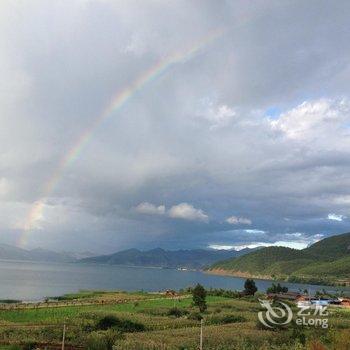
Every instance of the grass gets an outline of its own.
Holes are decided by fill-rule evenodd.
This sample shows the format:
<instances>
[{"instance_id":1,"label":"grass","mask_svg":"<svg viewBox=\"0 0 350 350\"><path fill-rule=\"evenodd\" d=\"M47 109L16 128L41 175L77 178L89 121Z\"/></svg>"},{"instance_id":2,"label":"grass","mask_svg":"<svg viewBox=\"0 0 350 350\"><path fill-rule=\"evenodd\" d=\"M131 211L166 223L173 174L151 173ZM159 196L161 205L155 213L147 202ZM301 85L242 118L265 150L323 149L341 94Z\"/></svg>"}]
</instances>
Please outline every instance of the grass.
<instances>
[{"instance_id":1,"label":"grass","mask_svg":"<svg viewBox=\"0 0 350 350\"><path fill-rule=\"evenodd\" d=\"M148 300L111 305L102 305L72 306L53 307L34 309L10 310L0 310L0 324L12 323L47 324L63 323L65 321L69 323L69 321L75 322L76 318L82 317L87 314L106 313L148 313L147 310L157 310L168 309L174 306L174 304L179 307L186 308L190 306L192 302L191 296L174 302L172 299L162 299ZM223 297L210 296L207 301L212 304L225 300Z\"/></svg>"},{"instance_id":2,"label":"grass","mask_svg":"<svg viewBox=\"0 0 350 350\"><path fill-rule=\"evenodd\" d=\"M116 295L120 300L120 298L129 299L134 299L135 297L148 298L153 298L157 296L157 294L153 294L142 292L144 291L128 292L121 291L115 292L99 290L81 290L76 293L70 293L59 296L52 299L57 299L62 301L83 300L89 299L94 300L104 299L106 300L111 299L115 299Z\"/></svg>"},{"instance_id":3,"label":"grass","mask_svg":"<svg viewBox=\"0 0 350 350\"><path fill-rule=\"evenodd\" d=\"M159 295L140 293L126 293L80 292L80 293L67 295L65 300L71 301L76 299L96 301L95 305L84 305L38 308L40 309L0 310L0 343L9 344L28 342L47 343L59 345L62 334L62 324L67 323L66 344L83 346L94 337L103 338L107 335L96 328L100 320L107 316L117 318L120 325L141 324L140 330L132 333L122 332L115 344L115 350L159 350L178 350L182 349L195 350L198 346L200 320L190 316L199 311L192 305L192 298L183 294L182 299L176 300ZM257 326L257 316L260 306L256 298L231 298L215 296L207 296L208 309L204 315L204 348L216 350L236 349L240 350L267 349L271 350L298 349L313 349L313 341L321 342L325 347L319 349L335 350L350 349L349 333L350 329L350 310L332 309L329 318L330 326L329 330L310 328L296 329L290 326L282 330L265 330ZM114 301L121 297L125 302L117 304L98 304L99 299L107 297ZM178 313L170 312L174 307L182 311ZM10 350L8 346L0 348Z\"/></svg>"}]
</instances>

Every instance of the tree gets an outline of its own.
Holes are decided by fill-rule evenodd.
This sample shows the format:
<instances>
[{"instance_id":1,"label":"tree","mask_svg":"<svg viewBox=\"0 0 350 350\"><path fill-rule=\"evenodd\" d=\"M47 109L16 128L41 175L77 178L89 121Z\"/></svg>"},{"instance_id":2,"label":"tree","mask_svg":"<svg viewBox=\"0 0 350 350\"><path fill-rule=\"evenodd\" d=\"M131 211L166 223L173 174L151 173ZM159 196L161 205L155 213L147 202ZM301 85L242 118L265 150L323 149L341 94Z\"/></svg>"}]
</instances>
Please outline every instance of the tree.
<instances>
[{"instance_id":1,"label":"tree","mask_svg":"<svg viewBox=\"0 0 350 350\"><path fill-rule=\"evenodd\" d=\"M193 304L198 307L200 312L204 312L207 308L206 300L206 296L207 294L205 289L202 285L198 284L197 284L195 288L192 290Z\"/></svg>"},{"instance_id":2,"label":"tree","mask_svg":"<svg viewBox=\"0 0 350 350\"><path fill-rule=\"evenodd\" d=\"M282 293L286 293L288 292L288 288L284 286L281 286L279 282L277 285L273 283L272 286L267 289L267 293L275 293L277 294Z\"/></svg>"},{"instance_id":3,"label":"tree","mask_svg":"<svg viewBox=\"0 0 350 350\"><path fill-rule=\"evenodd\" d=\"M244 294L247 295L254 295L257 290L258 290L253 279L248 279L245 281L244 288Z\"/></svg>"}]
</instances>

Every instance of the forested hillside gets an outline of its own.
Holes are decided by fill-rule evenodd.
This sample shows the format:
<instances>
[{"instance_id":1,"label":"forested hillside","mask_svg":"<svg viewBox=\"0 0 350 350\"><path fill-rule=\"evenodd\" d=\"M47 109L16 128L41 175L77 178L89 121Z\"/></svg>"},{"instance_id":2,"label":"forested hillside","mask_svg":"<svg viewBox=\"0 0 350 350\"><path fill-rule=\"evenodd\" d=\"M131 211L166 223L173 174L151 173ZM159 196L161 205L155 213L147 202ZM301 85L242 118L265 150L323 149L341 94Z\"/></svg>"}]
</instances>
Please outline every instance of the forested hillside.
<instances>
[{"instance_id":1,"label":"forested hillside","mask_svg":"<svg viewBox=\"0 0 350 350\"><path fill-rule=\"evenodd\" d=\"M283 247L267 247L240 257L230 259L218 262L212 265L209 271L216 273L225 273L234 275L276 279L297 282L303 282L333 284L342 284L350 282L350 233L347 233L330 237L320 241L303 250L299 250Z\"/></svg>"}]
</instances>

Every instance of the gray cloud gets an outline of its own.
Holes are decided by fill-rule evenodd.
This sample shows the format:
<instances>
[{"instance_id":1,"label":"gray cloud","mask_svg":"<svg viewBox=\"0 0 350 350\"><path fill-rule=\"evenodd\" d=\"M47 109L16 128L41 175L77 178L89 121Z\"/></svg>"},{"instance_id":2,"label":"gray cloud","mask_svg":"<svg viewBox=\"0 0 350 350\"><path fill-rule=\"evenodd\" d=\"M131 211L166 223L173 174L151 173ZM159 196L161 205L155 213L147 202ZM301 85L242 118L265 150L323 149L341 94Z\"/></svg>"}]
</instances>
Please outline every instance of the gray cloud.
<instances>
[{"instance_id":1,"label":"gray cloud","mask_svg":"<svg viewBox=\"0 0 350 350\"><path fill-rule=\"evenodd\" d=\"M225 221L230 224L235 225L240 224L251 225L252 223L250 219L241 217L231 216L225 220Z\"/></svg>"},{"instance_id":2,"label":"gray cloud","mask_svg":"<svg viewBox=\"0 0 350 350\"><path fill-rule=\"evenodd\" d=\"M172 206L169 210L168 214L170 218L175 218L193 221L200 221L207 222L209 221L209 217L200 209L194 208L191 204L185 203L180 203L180 204Z\"/></svg>"},{"instance_id":3,"label":"gray cloud","mask_svg":"<svg viewBox=\"0 0 350 350\"><path fill-rule=\"evenodd\" d=\"M0 17L0 119L0 242L14 243L23 233L23 226L35 201L42 201L42 209L27 237L28 246L59 247L74 245L105 252L132 246L177 248L214 245L241 246L254 243L295 242L309 244L317 234L327 235L348 230L350 212L349 141L350 124L349 57L350 51L348 22L350 7L346 1L336 5L316 2L245 2L187 1L142 3L136 2L97 1L32 2L4 1ZM126 104L97 127L89 141L65 169L54 188L43 198L48 183L55 175L62 159L106 107L112 97L165 57L177 54L204 41L217 29L223 30L221 35L185 59L171 66L133 95ZM342 221L328 219L334 212ZM235 226L226 219L236 217Z\"/></svg>"},{"instance_id":4,"label":"gray cloud","mask_svg":"<svg viewBox=\"0 0 350 350\"><path fill-rule=\"evenodd\" d=\"M163 205L156 206L153 204L147 202L143 202L136 206L135 209L138 213L150 215L164 215L165 213L165 206Z\"/></svg>"}]
</instances>

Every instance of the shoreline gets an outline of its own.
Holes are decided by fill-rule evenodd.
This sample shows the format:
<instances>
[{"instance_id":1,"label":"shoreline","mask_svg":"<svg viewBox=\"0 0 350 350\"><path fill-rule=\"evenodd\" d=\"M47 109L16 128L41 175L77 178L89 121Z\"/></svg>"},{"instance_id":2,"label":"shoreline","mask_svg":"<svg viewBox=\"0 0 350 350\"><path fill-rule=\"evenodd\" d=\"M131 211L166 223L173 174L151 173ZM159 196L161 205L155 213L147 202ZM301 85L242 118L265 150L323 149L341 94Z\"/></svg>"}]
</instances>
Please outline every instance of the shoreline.
<instances>
[{"instance_id":1,"label":"shoreline","mask_svg":"<svg viewBox=\"0 0 350 350\"><path fill-rule=\"evenodd\" d=\"M270 276L262 275L256 275L245 272L229 270L219 269L211 269L209 270L204 270L201 272L213 275L234 277L255 279L274 282L291 283L315 285L333 287L349 288L349 286L338 283L335 280L334 282L328 281L315 281L305 279L305 280L292 281L288 281L284 279L280 278L281 279L275 279Z\"/></svg>"},{"instance_id":2,"label":"shoreline","mask_svg":"<svg viewBox=\"0 0 350 350\"><path fill-rule=\"evenodd\" d=\"M253 275L249 273L245 272L228 270L220 269L212 269L208 270L201 270L201 272L212 275L226 276L242 278L250 278L267 281L279 281L274 279L269 276ZM287 281L280 280L280 282L285 282Z\"/></svg>"}]
</instances>

